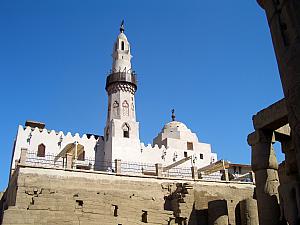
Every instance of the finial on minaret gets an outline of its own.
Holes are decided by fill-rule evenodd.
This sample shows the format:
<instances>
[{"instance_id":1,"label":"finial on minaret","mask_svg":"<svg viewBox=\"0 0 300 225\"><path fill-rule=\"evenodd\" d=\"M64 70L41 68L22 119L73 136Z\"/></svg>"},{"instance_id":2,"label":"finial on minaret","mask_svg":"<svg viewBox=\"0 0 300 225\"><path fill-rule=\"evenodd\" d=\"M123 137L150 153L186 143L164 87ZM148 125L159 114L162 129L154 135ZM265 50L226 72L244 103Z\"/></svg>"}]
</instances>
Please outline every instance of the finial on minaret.
<instances>
[{"instance_id":1,"label":"finial on minaret","mask_svg":"<svg viewBox=\"0 0 300 225\"><path fill-rule=\"evenodd\" d=\"M120 32L123 33L124 33L125 28L124 27L124 20L122 20L120 27Z\"/></svg>"},{"instance_id":2,"label":"finial on minaret","mask_svg":"<svg viewBox=\"0 0 300 225\"><path fill-rule=\"evenodd\" d=\"M172 121L175 121L176 116L175 115L175 111L176 110L172 109L172 114L171 118L172 116Z\"/></svg>"}]
</instances>

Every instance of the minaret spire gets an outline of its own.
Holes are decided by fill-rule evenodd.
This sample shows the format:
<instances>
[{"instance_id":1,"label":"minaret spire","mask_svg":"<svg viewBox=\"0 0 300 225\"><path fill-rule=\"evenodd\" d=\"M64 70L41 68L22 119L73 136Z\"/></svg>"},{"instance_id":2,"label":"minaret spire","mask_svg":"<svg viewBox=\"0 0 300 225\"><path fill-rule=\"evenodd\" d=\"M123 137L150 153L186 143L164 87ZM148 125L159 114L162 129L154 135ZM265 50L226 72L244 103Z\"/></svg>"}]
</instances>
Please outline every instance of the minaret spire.
<instances>
[{"instance_id":1,"label":"minaret spire","mask_svg":"<svg viewBox=\"0 0 300 225\"><path fill-rule=\"evenodd\" d=\"M171 118L172 116L172 121L175 121L176 117L174 108L173 110L172 108L172 114Z\"/></svg>"},{"instance_id":2,"label":"minaret spire","mask_svg":"<svg viewBox=\"0 0 300 225\"><path fill-rule=\"evenodd\" d=\"M120 32L123 33L124 33L125 30L124 25L124 18L121 22L120 28Z\"/></svg>"}]
</instances>

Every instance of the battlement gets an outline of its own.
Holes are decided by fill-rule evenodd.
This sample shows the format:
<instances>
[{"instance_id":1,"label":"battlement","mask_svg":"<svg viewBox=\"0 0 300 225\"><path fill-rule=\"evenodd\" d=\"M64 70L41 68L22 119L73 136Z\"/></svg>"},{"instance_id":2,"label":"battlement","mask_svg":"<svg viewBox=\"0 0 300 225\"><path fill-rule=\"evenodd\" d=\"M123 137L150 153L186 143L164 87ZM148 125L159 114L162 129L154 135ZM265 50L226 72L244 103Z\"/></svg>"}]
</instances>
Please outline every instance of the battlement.
<instances>
[{"instance_id":1,"label":"battlement","mask_svg":"<svg viewBox=\"0 0 300 225\"><path fill-rule=\"evenodd\" d=\"M160 148L156 143L154 146L149 143L150 144L146 145L142 142L141 143L141 151L145 151L143 150L149 151L147 150L154 151L164 151L167 149L163 144Z\"/></svg>"},{"instance_id":2,"label":"battlement","mask_svg":"<svg viewBox=\"0 0 300 225\"><path fill-rule=\"evenodd\" d=\"M31 133L32 135L37 134L53 136L58 136L63 138L66 137L83 139L94 140L96 141L100 139L99 138L103 139L103 136L96 135L92 134L84 134L80 136L80 134L78 133L72 134L71 132L67 132L66 134L62 131L51 130L44 128L35 127L29 126L25 126L19 125L18 129L18 133L20 132L27 133Z\"/></svg>"}]
</instances>

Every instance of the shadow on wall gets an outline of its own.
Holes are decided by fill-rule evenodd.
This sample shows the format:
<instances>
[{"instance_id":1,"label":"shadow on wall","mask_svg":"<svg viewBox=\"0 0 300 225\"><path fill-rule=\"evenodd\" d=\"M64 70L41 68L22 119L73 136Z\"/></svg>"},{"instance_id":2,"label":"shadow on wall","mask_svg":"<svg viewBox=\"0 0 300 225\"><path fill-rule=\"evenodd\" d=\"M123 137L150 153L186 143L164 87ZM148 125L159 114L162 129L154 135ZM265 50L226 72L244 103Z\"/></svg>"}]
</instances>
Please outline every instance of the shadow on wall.
<instances>
[{"instance_id":1,"label":"shadow on wall","mask_svg":"<svg viewBox=\"0 0 300 225\"><path fill-rule=\"evenodd\" d=\"M188 221L188 225L208 225L208 209L197 210L195 209L195 205L194 203L193 208Z\"/></svg>"}]
</instances>

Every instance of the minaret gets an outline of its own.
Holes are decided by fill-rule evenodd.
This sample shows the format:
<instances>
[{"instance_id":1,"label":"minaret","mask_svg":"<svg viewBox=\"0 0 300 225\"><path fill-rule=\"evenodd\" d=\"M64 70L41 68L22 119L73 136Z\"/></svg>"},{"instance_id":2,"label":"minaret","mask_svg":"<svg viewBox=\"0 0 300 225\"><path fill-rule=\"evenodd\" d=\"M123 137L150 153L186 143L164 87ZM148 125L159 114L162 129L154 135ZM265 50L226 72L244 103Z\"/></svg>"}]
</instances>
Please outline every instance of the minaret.
<instances>
[{"instance_id":1,"label":"minaret","mask_svg":"<svg viewBox=\"0 0 300 225\"><path fill-rule=\"evenodd\" d=\"M139 124L136 120L135 105L135 93L137 89L137 83L136 76L131 67L131 58L130 45L124 32L124 21L122 21L119 34L113 48L112 59L113 57L112 69L106 80L106 89L108 96L108 109L106 125L104 132L105 140L105 154L104 161L110 161L115 159L128 160L135 160L132 156L140 149L139 132Z\"/></svg>"}]
</instances>

